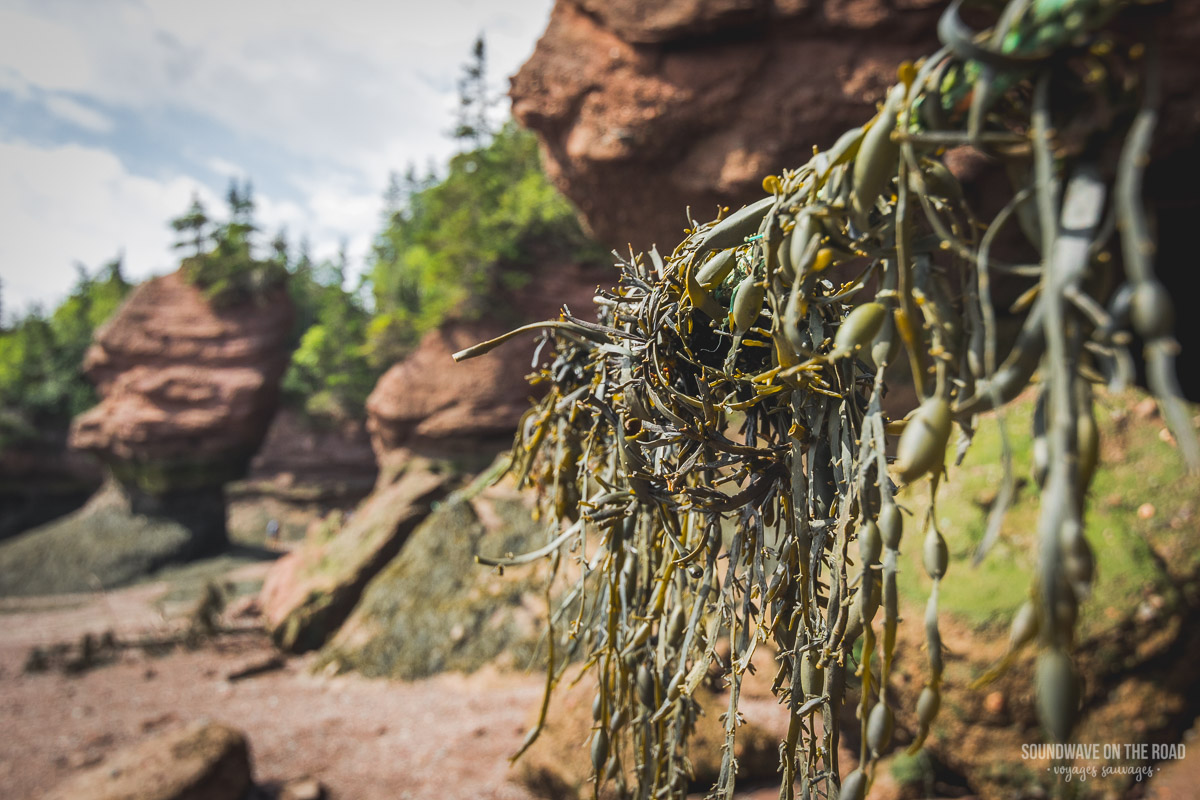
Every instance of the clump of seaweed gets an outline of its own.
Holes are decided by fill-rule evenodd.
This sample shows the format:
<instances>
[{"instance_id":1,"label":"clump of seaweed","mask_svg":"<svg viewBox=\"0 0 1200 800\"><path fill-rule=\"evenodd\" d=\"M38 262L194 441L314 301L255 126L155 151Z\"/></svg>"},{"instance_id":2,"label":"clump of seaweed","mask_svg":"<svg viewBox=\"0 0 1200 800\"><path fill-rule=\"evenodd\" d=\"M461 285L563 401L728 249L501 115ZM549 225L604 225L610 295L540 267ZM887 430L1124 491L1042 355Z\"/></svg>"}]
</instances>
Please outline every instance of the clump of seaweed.
<instances>
[{"instance_id":1,"label":"clump of seaweed","mask_svg":"<svg viewBox=\"0 0 1200 800\"><path fill-rule=\"evenodd\" d=\"M734 786L739 687L758 644L771 640L778 653L774 689L791 711L790 729L781 747L782 796L864 798L879 756L890 751L894 713L887 700L899 621L896 577L900 541L919 538L933 587L924 618L929 673L916 705L918 750L939 708L944 659L938 624L938 590L949 560L932 501L924 519L906 519L896 489L925 480L935 501L952 429L961 431L960 458L980 413L1002 407L1033 382L1037 385L1035 476L1041 490L1038 561L1028 604L1013 619L1012 648L1036 643L1038 709L1049 737L1065 740L1076 719L1080 684L1070 656L1079 604L1088 596L1094 561L1082 524L1099 445L1091 398L1095 384L1124 385L1132 375L1131 345L1142 342L1150 386L1190 468L1200 468L1200 449L1175 381L1170 299L1153 272L1154 240L1140 188L1156 117L1158 66L1151 30L1158 4L1111 0L1011 0L983 33L967 29L954 0L938 25L943 49L916 64L904 64L877 115L799 168L764 179L764 199L711 222L694 223L673 253L620 256L620 284L597 294L598 323L565 313L461 352L456 359L478 356L524 331L541 330L540 366L530 379L549 390L521 422L511 462L520 484L533 484L555 532L544 548L498 565L568 554L582 565L565 640L598 679L592 758L597 780L640 798L685 795L688 737L698 710L691 698L713 665L718 636L730 642L724 760L714 794L729 798ZM978 221L943 156L961 145L979 150L1008 168L1011 199L987 225ZM858 678L862 745L858 770L842 776L838 765L839 710L850 677ZM1016 339L1002 352L992 288L999 279L1024 290L1011 312L1021 319ZM887 377L908 372L919 401L904 419L889 419L882 406ZM1022 232L1038 255L1031 263L1007 263L990 255L998 236ZM1006 472L977 559L995 539L1015 484L1007 451ZM550 654L546 701L565 667Z\"/></svg>"}]
</instances>

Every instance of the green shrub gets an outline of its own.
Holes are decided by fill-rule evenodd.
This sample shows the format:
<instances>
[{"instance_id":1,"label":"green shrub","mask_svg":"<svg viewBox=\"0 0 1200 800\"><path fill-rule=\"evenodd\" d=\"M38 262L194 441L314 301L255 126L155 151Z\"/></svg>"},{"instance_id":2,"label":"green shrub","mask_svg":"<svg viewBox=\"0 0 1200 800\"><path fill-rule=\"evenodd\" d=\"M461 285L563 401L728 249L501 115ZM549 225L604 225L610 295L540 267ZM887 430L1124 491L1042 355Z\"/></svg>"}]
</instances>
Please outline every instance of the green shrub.
<instances>
[{"instance_id":1,"label":"green shrub","mask_svg":"<svg viewBox=\"0 0 1200 800\"><path fill-rule=\"evenodd\" d=\"M64 435L72 417L95 404L97 398L94 389L82 373L82 361L96 331L115 311L131 287L122 274L122 259L118 257L91 275L80 265L78 280L71 294L48 316L36 308L9 328L0 330L0 448L37 439L39 434L52 437Z\"/></svg>"},{"instance_id":2,"label":"green shrub","mask_svg":"<svg viewBox=\"0 0 1200 800\"><path fill-rule=\"evenodd\" d=\"M370 276L377 313L368 330L368 347L374 363L392 363L422 336L452 314L473 317L481 313L496 290L520 286L538 259L559 258L590 262L602 259L604 254L582 229L569 203L551 186L542 169L535 137L510 120L484 145L451 158L445 177L419 179L410 171L403 187L397 186L392 192L408 196L403 206L393 211L376 242Z\"/></svg>"}]
</instances>

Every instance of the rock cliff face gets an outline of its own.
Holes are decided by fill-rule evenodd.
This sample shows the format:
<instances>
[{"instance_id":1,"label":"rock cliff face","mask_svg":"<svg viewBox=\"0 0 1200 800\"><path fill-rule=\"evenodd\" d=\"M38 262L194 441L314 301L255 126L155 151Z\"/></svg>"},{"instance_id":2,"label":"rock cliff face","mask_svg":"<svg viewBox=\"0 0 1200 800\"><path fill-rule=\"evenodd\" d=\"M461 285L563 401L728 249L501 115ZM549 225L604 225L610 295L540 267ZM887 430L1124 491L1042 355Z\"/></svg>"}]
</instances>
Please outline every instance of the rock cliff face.
<instances>
[{"instance_id":1,"label":"rock cliff face","mask_svg":"<svg viewBox=\"0 0 1200 800\"><path fill-rule=\"evenodd\" d=\"M898 63L936 48L934 31L941 4L935 0L895 3L878 0L671 0L654 4L584 0L557 0L546 33L512 83L513 114L542 138L548 169L557 186L576 203L596 235L607 244L623 249L628 242L638 250L673 247L687 225L685 206L700 220L712 219L719 204L739 205L760 195L763 175L807 161L814 144L827 148L841 132L867 119L895 77Z\"/></svg>"},{"instance_id":2,"label":"rock cliff face","mask_svg":"<svg viewBox=\"0 0 1200 800\"><path fill-rule=\"evenodd\" d=\"M310 420L293 408L283 407L278 411L258 452L252 460L245 478L227 485L225 493L229 508L227 520L230 538L249 543L262 539L271 520L277 522L279 538L285 541L301 540L310 525L335 510L349 511L371 492L379 472L364 421L354 420Z\"/></svg>"},{"instance_id":3,"label":"rock cliff face","mask_svg":"<svg viewBox=\"0 0 1200 800\"><path fill-rule=\"evenodd\" d=\"M560 190L574 201L596 235L609 246L669 249L682 238L688 206L697 220L712 219L719 204L737 207L761 196L762 176L807 162L813 146L828 147L844 131L869 119L902 62L937 50L936 23L946 3L941 0L668 0L651 4L622 0L557 0L547 29L530 59L513 79L510 93L516 117L540 136L549 172ZM1200 9L1176 2L1162 28L1164 66L1164 108L1157 155L1192 154L1164 174L1199 176L1195 146L1200 117L1195 113L1194 88L1200 68L1193 52L1200 35ZM1160 193L1172 208L1182 201L1173 186L1191 186L1191 182L1168 180ZM1184 204L1196 211L1194 191Z\"/></svg>"},{"instance_id":4,"label":"rock cliff face","mask_svg":"<svg viewBox=\"0 0 1200 800\"><path fill-rule=\"evenodd\" d=\"M533 390L524 378L531 370L531 346L535 334L509 343L482 357L456 364L451 357L453 353L496 336L526 322L555 317L564 303L574 314L591 319L594 314L593 296L596 285L609 277L606 271L588 270L572 264L552 263L538 269L523 288L497 299L487 319L453 321L428 334L411 355L384 374L367 401L368 428L380 467L385 476L414 454L457 461L467 470L483 468L496 453L509 447L519 417L529 408Z\"/></svg>"},{"instance_id":5,"label":"rock cliff face","mask_svg":"<svg viewBox=\"0 0 1200 800\"><path fill-rule=\"evenodd\" d=\"M287 365L292 308L284 290L278 289L253 306L216 309L179 272L151 280L136 289L112 320L98 332L83 366L102 398L101 403L73 421L71 446L96 454L122 482L153 495L216 486L242 474L265 435L277 403L279 381Z\"/></svg>"},{"instance_id":6,"label":"rock cliff face","mask_svg":"<svg viewBox=\"0 0 1200 800\"><path fill-rule=\"evenodd\" d=\"M373 485L377 472L375 458L364 423L354 420L326 424L309 422L300 413L290 408L282 408L275 416L260 449L251 462L247 479L255 482L271 481L283 489L293 486L318 486L329 496L362 495Z\"/></svg>"}]
</instances>

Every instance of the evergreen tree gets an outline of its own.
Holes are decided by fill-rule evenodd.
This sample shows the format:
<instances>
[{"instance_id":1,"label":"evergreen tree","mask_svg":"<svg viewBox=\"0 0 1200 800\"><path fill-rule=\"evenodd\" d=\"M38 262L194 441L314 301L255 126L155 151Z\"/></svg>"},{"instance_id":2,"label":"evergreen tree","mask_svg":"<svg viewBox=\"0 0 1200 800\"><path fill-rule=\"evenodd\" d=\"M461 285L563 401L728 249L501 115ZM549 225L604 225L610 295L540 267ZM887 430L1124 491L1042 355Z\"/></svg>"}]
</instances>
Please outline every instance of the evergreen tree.
<instances>
[{"instance_id":1,"label":"evergreen tree","mask_svg":"<svg viewBox=\"0 0 1200 800\"><path fill-rule=\"evenodd\" d=\"M270 245L272 253L273 259L282 266L288 268L290 261L290 247L287 236L287 230L285 225L278 230Z\"/></svg>"},{"instance_id":2,"label":"evergreen tree","mask_svg":"<svg viewBox=\"0 0 1200 800\"><path fill-rule=\"evenodd\" d=\"M252 185L248 179L241 186L235 177L230 183L226 196L229 212L229 220L218 229L217 239L219 248L225 255L249 258L251 246L251 237L258 229L253 220L255 207Z\"/></svg>"},{"instance_id":3,"label":"evergreen tree","mask_svg":"<svg viewBox=\"0 0 1200 800\"><path fill-rule=\"evenodd\" d=\"M211 221L198 195L193 193L190 207L184 214L171 220L169 224L181 238L172 245L177 249L191 246L194 250L193 255L198 256L207 250L210 236L209 229Z\"/></svg>"},{"instance_id":4,"label":"evergreen tree","mask_svg":"<svg viewBox=\"0 0 1200 800\"><path fill-rule=\"evenodd\" d=\"M381 371L370 364L366 355L365 339L370 316L358 294L344 289L347 262L344 243L336 258L312 264L305 243L288 285L297 316L297 345L283 383L285 397L289 405L303 410L311 419L332 421L362 417L365 412L365 402Z\"/></svg>"},{"instance_id":5,"label":"evergreen tree","mask_svg":"<svg viewBox=\"0 0 1200 800\"><path fill-rule=\"evenodd\" d=\"M590 262L604 257L582 231L569 204L554 190L541 168L536 138L510 121L499 129L484 148L452 157L445 178L419 178L414 168L407 170L402 188L407 192L402 212L393 215L374 243L370 272L375 314L368 333L372 364L383 368L403 357L425 332L438 325L451 313L472 316L485 310L498 311L490 301L501 290L521 281L537 255L552 252Z\"/></svg>"},{"instance_id":6,"label":"evergreen tree","mask_svg":"<svg viewBox=\"0 0 1200 800\"><path fill-rule=\"evenodd\" d=\"M210 300L220 306L247 300L261 300L273 288L279 286L287 277L287 266L285 258L286 240L273 242L274 253L272 258L261 259L255 258L253 236L259 229L254 220L253 188L250 182L233 179L225 196L228 206L228 220L216 225L213 232L202 241L210 239L216 244L211 248L198 243L196 254L184 262L184 271L189 281L203 289ZM200 216L190 212L172 223L182 230L194 230L201 225ZM203 226L211 222L204 214Z\"/></svg>"},{"instance_id":7,"label":"evergreen tree","mask_svg":"<svg viewBox=\"0 0 1200 800\"><path fill-rule=\"evenodd\" d=\"M489 89L487 81L486 47L484 37L481 35L476 38L472 48L470 60L463 66L463 73L458 82L459 102L456 124L453 134L454 138L470 143L472 149L478 149L486 144L494 133L490 120L490 110L496 101Z\"/></svg>"}]
</instances>

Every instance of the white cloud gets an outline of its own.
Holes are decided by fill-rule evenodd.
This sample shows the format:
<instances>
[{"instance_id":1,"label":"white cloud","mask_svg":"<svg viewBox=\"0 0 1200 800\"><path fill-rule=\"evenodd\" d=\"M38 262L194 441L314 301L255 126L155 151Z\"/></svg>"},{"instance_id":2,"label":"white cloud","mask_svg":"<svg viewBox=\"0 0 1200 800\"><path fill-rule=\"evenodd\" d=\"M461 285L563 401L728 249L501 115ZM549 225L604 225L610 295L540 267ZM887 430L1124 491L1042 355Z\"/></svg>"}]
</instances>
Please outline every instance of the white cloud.
<instances>
[{"instance_id":1,"label":"white cloud","mask_svg":"<svg viewBox=\"0 0 1200 800\"><path fill-rule=\"evenodd\" d=\"M28 100L31 95L31 89L28 83L14 68L0 64L0 93L12 94L17 100L23 101Z\"/></svg>"},{"instance_id":2,"label":"white cloud","mask_svg":"<svg viewBox=\"0 0 1200 800\"><path fill-rule=\"evenodd\" d=\"M93 62L85 27L72 28L70 14L65 15L63 20L55 20L32 11L36 6L26 5L24 11L11 8L0 9L0 38L5 52L4 61L22 75L25 81L44 88L77 91L87 91L91 86Z\"/></svg>"},{"instance_id":3,"label":"white cloud","mask_svg":"<svg viewBox=\"0 0 1200 800\"><path fill-rule=\"evenodd\" d=\"M353 268L361 267L379 225L382 202L377 193L357 191L334 179L314 181L305 186L303 204L256 193L256 213L265 241L281 228L286 228L293 243L303 234L311 242L313 258L319 259L334 258L344 241L348 260Z\"/></svg>"},{"instance_id":4,"label":"white cloud","mask_svg":"<svg viewBox=\"0 0 1200 800\"><path fill-rule=\"evenodd\" d=\"M51 303L70 290L75 259L95 267L124 246L130 276L170 270L174 260L166 220L185 209L194 190L219 210L221 186L204 187L214 174L254 179L259 221L266 234L285 224L294 239L307 234L318 257L331 256L346 238L352 268L358 268L380 223L381 196L390 170L442 161L454 147L446 135L453 123L457 79L477 33L487 36L490 74L498 92L532 50L549 14L552 0L520 0L499 5L488 0L350 0L337 4L307 0L212 0L203 4L180 0L5 0L0 11L0 91L23 101L39 101L56 117L104 138L105 148L61 145L74 137L71 126L53 143L29 140L12 121L0 120L0 273L4 280L4 306L10 309L36 299ZM144 128L131 137L129 127L171 118L197 121L178 141L155 139L158 129ZM212 144L213 131L227 132L219 147ZM264 195L261 186L273 186L275 196Z\"/></svg>"},{"instance_id":5,"label":"white cloud","mask_svg":"<svg viewBox=\"0 0 1200 800\"><path fill-rule=\"evenodd\" d=\"M248 173L244 168L232 162L218 156L211 156L203 162L211 170L217 174L225 178L236 178L240 180L246 177Z\"/></svg>"},{"instance_id":6,"label":"white cloud","mask_svg":"<svg viewBox=\"0 0 1200 800\"><path fill-rule=\"evenodd\" d=\"M0 273L4 281L4 304L9 314L37 301L52 305L65 295L75 279L74 263L80 262L94 269L124 249L127 276L138 279L169 271L172 236L166 225L167 218L184 210L194 190L209 202L216 202L210 191L185 177L161 181L130 175L110 152L73 145L45 148L24 143L0 142L0 186L9 187L0 194L0 219L4 228L0 241Z\"/></svg>"},{"instance_id":7,"label":"white cloud","mask_svg":"<svg viewBox=\"0 0 1200 800\"><path fill-rule=\"evenodd\" d=\"M374 153L403 141L416 159L447 153L450 145L441 133L449 128L457 75L476 33L488 34L492 78L499 85L528 55L549 12L551 0L526 0L498 5L478 0L443 0L427 3L362 0L333 4L294 0L215 0L205 3L162 0L95 3L78 0L62 3L16 2L17 10L0 11L0 66L7 62L24 80L45 90L82 93L107 104L131 108L174 107L202 114L243 133L275 142L292 152L360 168Z\"/></svg>"},{"instance_id":8,"label":"white cloud","mask_svg":"<svg viewBox=\"0 0 1200 800\"><path fill-rule=\"evenodd\" d=\"M51 95L44 100L45 107L54 115L66 121L93 132L100 133L106 133L111 132L114 126L112 121L102 113L88 107L65 95Z\"/></svg>"},{"instance_id":9,"label":"white cloud","mask_svg":"<svg viewBox=\"0 0 1200 800\"><path fill-rule=\"evenodd\" d=\"M138 280L175 269L178 262L167 220L185 210L194 192L220 217L224 200L198 181L183 176L159 180L130 174L115 156L104 150L73 145L52 147L0 142L0 185L10 188L0 193L0 275L3 279L3 302L7 315L23 311L36 301L51 306L64 298L74 281L77 261L93 270L123 250L126 276ZM352 262L361 263L379 223L380 199L332 181L307 185L304 204L256 193L256 213L265 241L283 226L295 241L303 232L312 240L314 258L333 258L344 239Z\"/></svg>"}]
</instances>

